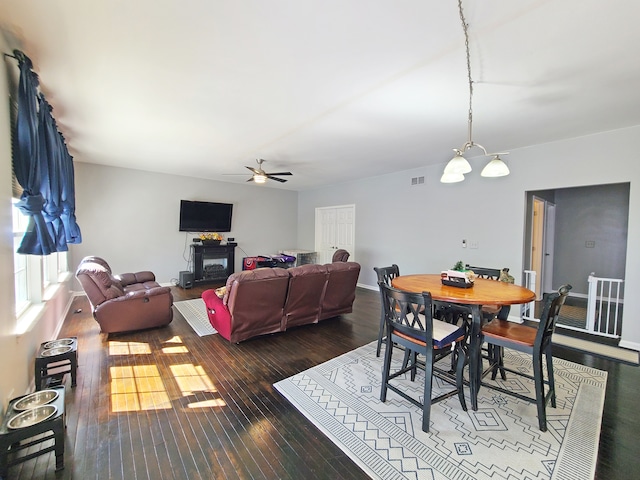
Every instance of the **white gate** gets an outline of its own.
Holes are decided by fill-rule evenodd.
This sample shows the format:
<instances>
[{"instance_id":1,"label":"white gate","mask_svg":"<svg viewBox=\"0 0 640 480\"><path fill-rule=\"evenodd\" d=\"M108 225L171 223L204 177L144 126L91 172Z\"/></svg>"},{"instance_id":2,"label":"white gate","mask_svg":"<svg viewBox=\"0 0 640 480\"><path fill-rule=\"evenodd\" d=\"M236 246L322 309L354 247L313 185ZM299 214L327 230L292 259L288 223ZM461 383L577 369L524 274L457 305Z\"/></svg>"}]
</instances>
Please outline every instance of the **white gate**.
<instances>
[{"instance_id":1,"label":"white gate","mask_svg":"<svg viewBox=\"0 0 640 480\"><path fill-rule=\"evenodd\" d=\"M586 320L584 328L562 324L563 328L575 330L607 337L620 338L622 323L622 309L624 302L622 285L624 280L618 279L595 277L593 271L588 278L589 286L586 304L586 311L585 316ZM540 320L535 317L535 306L537 302L533 301L522 306L522 318L526 320ZM536 283L536 271L524 270L524 277L525 287L535 291Z\"/></svg>"},{"instance_id":2,"label":"white gate","mask_svg":"<svg viewBox=\"0 0 640 480\"><path fill-rule=\"evenodd\" d=\"M610 337L614 337L619 338L621 334L621 323L622 305L624 301L621 296L622 284L623 280L619 279L603 278L595 277L593 271L588 278L589 285L587 311L587 324L586 329L588 332Z\"/></svg>"}]
</instances>

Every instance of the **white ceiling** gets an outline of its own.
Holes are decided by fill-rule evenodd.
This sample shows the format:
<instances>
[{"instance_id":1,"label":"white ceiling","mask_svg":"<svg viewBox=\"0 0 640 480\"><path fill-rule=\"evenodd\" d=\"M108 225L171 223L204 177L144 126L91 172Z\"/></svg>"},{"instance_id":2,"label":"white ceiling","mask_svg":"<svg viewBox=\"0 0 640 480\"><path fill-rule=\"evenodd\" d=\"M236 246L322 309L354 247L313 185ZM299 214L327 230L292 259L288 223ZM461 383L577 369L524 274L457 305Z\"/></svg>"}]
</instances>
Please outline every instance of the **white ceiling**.
<instances>
[{"instance_id":1,"label":"white ceiling","mask_svg":"<svg viewBox=\"0 0 640 480\"><path fill-rule=\"evenodd\" d=\"M293 171L288 184L269 182L269 187L299 190L445 162L467 141L468 92L464 38L456 0L1 0L0 23L6 36L31 58L75 161L86 162L245 183L256 158L266 158L265 171ZM640 124L640 94L639 31L640 3L636 0L464 0L463 5L469 29L473 81L473 140L491 151L501 151ZM512 170L518 168L517 153L504 157Z\"/></svg>"}]
</instances>

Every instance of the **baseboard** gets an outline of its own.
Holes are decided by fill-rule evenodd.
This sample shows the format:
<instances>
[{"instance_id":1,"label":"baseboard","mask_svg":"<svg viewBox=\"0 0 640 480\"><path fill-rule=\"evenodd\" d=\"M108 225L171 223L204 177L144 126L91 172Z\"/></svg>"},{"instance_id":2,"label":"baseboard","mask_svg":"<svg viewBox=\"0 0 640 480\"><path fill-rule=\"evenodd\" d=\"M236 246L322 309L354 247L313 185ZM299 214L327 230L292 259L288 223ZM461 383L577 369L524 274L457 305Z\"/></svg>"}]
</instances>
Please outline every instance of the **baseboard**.
<instances>
[{"instance_id":1,"label":"baseboard","mask_svg":"<svg viewBox=\"0 0 640 480\"><path fill-rule=\"evenodd\" d=\"M640 352L640 343L621 340L618 346L628 349L638 351Z\"/></svg>"}]
</instances>

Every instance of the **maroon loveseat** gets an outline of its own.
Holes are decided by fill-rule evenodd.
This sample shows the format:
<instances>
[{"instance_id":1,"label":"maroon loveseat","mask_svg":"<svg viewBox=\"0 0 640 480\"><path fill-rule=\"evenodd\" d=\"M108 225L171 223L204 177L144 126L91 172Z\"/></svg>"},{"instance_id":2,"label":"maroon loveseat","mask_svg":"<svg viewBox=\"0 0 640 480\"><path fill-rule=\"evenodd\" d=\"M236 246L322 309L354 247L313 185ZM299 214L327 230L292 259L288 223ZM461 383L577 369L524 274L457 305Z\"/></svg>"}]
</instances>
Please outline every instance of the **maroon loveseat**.
<instances>
[{"instance_id":1,"label":"maroon loveseat","mask_svg":"<svg viewBox=\"0 0 640 480\"><path fill-rule=\"evenodd\" d=\"M170 287L162 287L155 280L155 275L149 271L145 271L134 273L126 273L114 276L108 264L103 258L91 256L83 259L77 268L76 275L82 286L92 306L92 312L103 333L111 333L138 330L167 325L173 320L173 298Z\"/></svg>"},{"instance_id":2,"label":"maroon loveseat","mask_svg":"<svg viewBox=\"0 0 640 480\"><path fill-rule=\"evenodd\" d=\"M342 314L351 313L360 269L360 264L353 262L340 262L323 265L309 264L288 269L276 268L262 268L234 273L228 278L224 298L219 298L213 289L204 291L202 295L211 324L225 339L235 343L260 335L284 331L288 328L313 323Z\"/></svg>"}]
</instances>

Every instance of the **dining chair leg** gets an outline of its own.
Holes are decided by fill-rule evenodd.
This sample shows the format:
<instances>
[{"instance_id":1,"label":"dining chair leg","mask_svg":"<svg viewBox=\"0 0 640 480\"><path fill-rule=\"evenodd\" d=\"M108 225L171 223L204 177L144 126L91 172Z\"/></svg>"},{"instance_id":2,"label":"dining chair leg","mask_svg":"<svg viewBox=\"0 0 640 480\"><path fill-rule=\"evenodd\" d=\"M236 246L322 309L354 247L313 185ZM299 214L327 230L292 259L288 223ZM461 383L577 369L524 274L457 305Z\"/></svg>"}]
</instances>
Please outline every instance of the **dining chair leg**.
<instances>
[{"instance_id":1,"label":"dining chair leg","mask_svg":"<svg viewBox=\"0 0 640 480\"><path fill-rule=\"evenodd\" d=\"M433 351L427 351L425 359L425 380L422 407L423 412L422 429L425 432L429 433L431 400L433 377L431 374L433 365ZM415 369L415 362L414 367Z\"/></svg>"},{"instance_id":2,"label":"dining chair leg","mask_svg":"<svg viewBox=\"0 0 640 480\"><path fill-rule=\"evenodd\" d=\"M386 342L386 346L383 367L382 381L380 397L381 403L386 401L388 381L389 381L391 360L393 347L392 343L389 337L388 337Z\"/></svg>"},{"instance_id":3,"label":"dining chair leg","mask_svg":"<svg viewBox=\"0 0 640 480\"><path fill-rule=\"evenodd\" d=\"M550 342L545 351L545 357L547 369L548 389L550 393L550 402L552 407L556 409L556 401L555 384L553 368L552 351L552 347Z\"/></svg>"},{"instance_id":4,"label":"dining chair leg","mask_svg":"<svg viewBox=\"0 0 640 480\"><path fill-rule=\"evenodd\" d=\"M472 408L476 412L478 409L477 397L479 392L482 375L482 367L481 346L483 341L483 337L481 331L481 314L479 305L472 305L471 308L472 315L469 351L469 383Z\"/></svg>"},{"instance_id":5,"label":"dining chair leg","mask_svg":"<svg viewBox=\"0 0 640 480\"><path fill-rule=\"evenodd\" d=\"M381 352L381 348L383 339L385 336L386 325L385 323L384 314L382 314L381 317L379 329L378 340L377 346L376 357L379 357Z\"/></svg>"},{"instance_id":6,"label":"dining chair leg","mask_svg":"<svg viewBox=\"0 0 640 480\"><path fill-rule=\"evenodd\" d=\"M456 385L458 389L458 395L460 403L464 411L468 411L467 410L466 400L464 394L464 368L468 361L466 353L461 341L456 346L457 365L456 372Z\"/></svg>"},{"instance_id":7,"label":"dining chair leg","mask_svg":"<svg viewBox=\"0 0 640 480\"><path fill-rule=\"evenodd\" d=\"M416 376L417 372L417 352L411 350L410 355L410 360L413 368L411 370L411 382L415 381ZM407 365L403 364L403 368L407 367L405 366ZM405 357L405 361L406 359L408 357Z\"/></svg>"},{"instance_id":8,"label":"dining chair leg","mask_svg":"<svg viewBox=\"0 0 640 480\"><path fill-rule=\"evenodd\" d=\"M544 381L542 363L542 353L534 352L533 362L535 390L537 410L540 431L547 431L546 422L546 405L544 389Z\"/></svg>"},{"instance_id":9,"label":"dining chair leg","mask_svg":"<svg viewBox=\"0 0 640 480\"><path fill-rule=\"evenodd\" d=\"M504 367L504 351L503 347L495 345L488 345L488 352L489 360L492 366L492 374L491 379L495 381L498 371L500 372L502 380L506 382L506 373Z\"/></svg>"}]
</instances>

